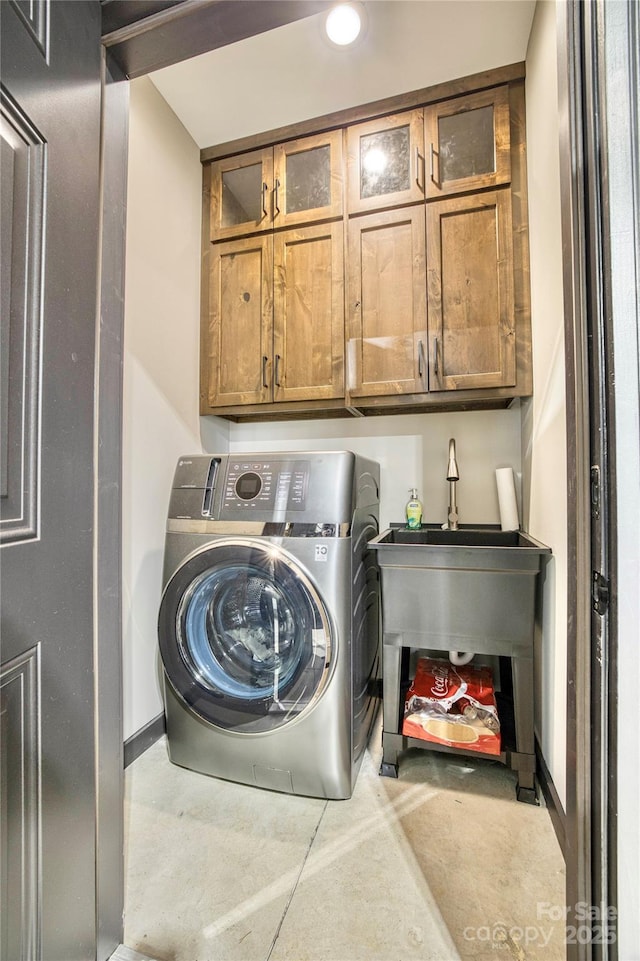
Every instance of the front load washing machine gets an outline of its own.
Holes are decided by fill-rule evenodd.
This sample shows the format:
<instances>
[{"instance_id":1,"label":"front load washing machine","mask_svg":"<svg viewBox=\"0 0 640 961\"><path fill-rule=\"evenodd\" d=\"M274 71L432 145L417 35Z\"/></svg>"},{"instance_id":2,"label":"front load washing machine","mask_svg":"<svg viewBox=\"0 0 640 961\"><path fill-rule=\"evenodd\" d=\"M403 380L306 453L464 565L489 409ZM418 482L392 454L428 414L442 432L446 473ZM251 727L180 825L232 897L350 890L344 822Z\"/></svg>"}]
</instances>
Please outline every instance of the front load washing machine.
<instances>
[{"instance_id":1,"label":"front load washing machine","mask_svg":"<svg viewBox=\"0 0 640 961\"><path fill-rule=\"evenodd\" d=\"M159 616L159 643L163 666L168 751L173 763L213 776L290 793L336 799L350 797L375 715L380 667L379 577L366 543L379 531L379 465L347 451L184 456L178 461L171 494L165 546L163 592Z\"/></svg>"}]
</instances>

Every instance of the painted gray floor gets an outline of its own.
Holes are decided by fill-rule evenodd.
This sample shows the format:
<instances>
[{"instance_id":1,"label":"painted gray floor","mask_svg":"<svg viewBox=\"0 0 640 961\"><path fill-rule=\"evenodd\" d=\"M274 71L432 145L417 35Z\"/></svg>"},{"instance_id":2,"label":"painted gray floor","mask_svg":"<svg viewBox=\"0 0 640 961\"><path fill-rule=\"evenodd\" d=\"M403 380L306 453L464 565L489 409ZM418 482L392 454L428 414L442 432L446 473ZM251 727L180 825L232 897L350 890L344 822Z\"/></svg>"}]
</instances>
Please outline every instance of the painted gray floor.
<instances>
[{"instance_id":1,"label":"painted gray floor","mask_svg":"<svg viewBox=\"0 0 640 961\"><path fill-rule=\"evenodd\" d=\"M381 753L379 724L350 801L327 801L282 795L207 777L171 765L163 738L130 766L126 778L126 871L125 946L117 961L140 961L135 952L159 961L464 961L559 961L565 957L563 924L557 918L564 901L564 863L546 809L515 802L515 775L497 763L412 750L402 757L399 780L378 777Z\"/></svg>"}]
</instances>

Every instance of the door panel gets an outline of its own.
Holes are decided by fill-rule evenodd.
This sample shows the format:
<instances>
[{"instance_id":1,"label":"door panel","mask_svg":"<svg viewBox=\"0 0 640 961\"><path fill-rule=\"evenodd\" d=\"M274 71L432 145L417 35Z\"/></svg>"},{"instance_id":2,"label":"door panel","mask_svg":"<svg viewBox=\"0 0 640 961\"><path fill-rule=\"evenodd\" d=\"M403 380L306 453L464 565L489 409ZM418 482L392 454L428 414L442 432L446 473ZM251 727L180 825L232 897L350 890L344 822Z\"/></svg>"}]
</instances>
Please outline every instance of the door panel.
<instances>
[{"instance_id":1,"label":"door panel","mask_svg":"<svg viewBox=\"0 0 640 961\"><path fill-rule=\"evenodd\" d=\"M275 284L274 291L274 397L275 401L342 397L344 393L344 327L343 226L342 222L319 226L314 226L277 234L274 239Z\"/></svg>"},{"instance_id":2,"label":"door panel","mask_svg":"<svg viewBox=\"0 0 640 961\"><path fill-rule=\"evenodd\" d=\"M209 403L211 407L239 404L255 404L271 400L271 366L273 319L272 315L273 241L272 236L259 236L212 246L210 251L211 275L209 332L202 342L208 353L209 375Z\"/></svg>"},{"instance_id":3,"label":"door panel","mask_svg":"<svg viewBox=\"0 0 640 961\"><path fill-rule=\"evenodd\" d=\"M211 166L211 240L222 240L271 229L272 217L270 196L273 179L273 148L261 150L215 162Z\"/></svg>"},{"instance_id":4,"label":"door panel","mask_svg":"<svg viewBox=\"0 0 640 961\"><path fill-rule=\"evenodd\" d=\"M508 86L503 86L425 107L425 134L427 163L426 194L429 199L508 183L511 177L509 95Z\"/></svg>"},{"instance_id":5,"label":"door panel","mask_svg":"<svg viewBox=\"0 0 640 961\"><path fill-rule=\"evenodd\" d=\"M343 216L342 130L338 130L274 146L274 226L284 227Z\"/></svg>"},{"instance_id":6,"label":"door panel","mask_svg":"<svg viewBox=\"0 0 640 961\"><path fill-rule=\"evenodd\" d=\"M391 207L424 200L425 180L425 170L423 148L423 112L421 108L349 127L347 132L348 154L348 210L350 214Z\"/></svg>"},{"instance_id":7,"label":"door panel","mask_svg":"<svg viewBox=\"0 0 640 961\"><path fill-rule=\"evenodd\" d=\"M2 516L0 522L0 542L5 544L37 537L39 500L38 442L40 399L39 353L41 340L42 306L42 267L44 228L45 144L40 134L8 92L3 89L1 95L1 137L2 163L0 169L2 180L1 335L0 405L2 429L0 433L0 495L2 499Z\"/></svg>"},{"instance_id":8,"label":"door panel","mask_svg":"<svg viewBox=\"0 0 640 961\"><path fill-rule=\"evenodd\" d=\"M85 961L96 952L96 833L93 582L94 544L94 391L99 210L100 84L100 4L92 2L40 3L0 3L2 46L2 335L4 392L1 405L4 465L0 503L2 522L2 725L3 833L2 887L9 901L3 901L3 956L12 959L63 958L67 961Z\"/></svg>"},{"instance_id":9,"label":"door panel","mask_svg":"<svg viewBox=\"0 0 640 961\"><path fill-rule=\"evenodd\" d=\"M427 206L428 297L430 348L430 389L437 390L509 386L515 385L515 343L511 216L509 192L492 192L470 197L454 198Z\"/></svg>"},{"instance_id":10,"label":"door panel","mask_svg":"<svg viewBox=\"0 0 640 961\"><path fill-rule=\"evenodd\" d=\"M427 323L426 313L424 207L420 206L354 218L349 222L349 334L348 349L349 391L352 396L406 394L426 391L426 369L423 359Z\"/></svg>"}]
</instances>

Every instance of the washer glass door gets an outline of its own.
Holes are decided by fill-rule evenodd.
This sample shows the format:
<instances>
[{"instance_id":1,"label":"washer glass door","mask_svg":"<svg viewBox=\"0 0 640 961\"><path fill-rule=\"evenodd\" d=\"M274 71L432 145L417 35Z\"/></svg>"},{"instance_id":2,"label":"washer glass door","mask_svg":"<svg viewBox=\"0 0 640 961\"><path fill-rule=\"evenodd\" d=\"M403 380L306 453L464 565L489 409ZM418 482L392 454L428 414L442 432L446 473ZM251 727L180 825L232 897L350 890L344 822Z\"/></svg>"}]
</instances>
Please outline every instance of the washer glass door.
<instances>
[{"instance_id":1,"label":"washer glass door","mask_svg":"<svg viewBox=\"0 0 640 961\"><path fill-rule=\"evenodd\" d=\"M166 675L179 696L201 718L220 727L244 733L259 733L273 730L299 716L321 695L330 673L332 653L329 623L326 611L311 582L288 554L270 545L264 547L254 542L237 540L218 543L191 557L176 573L165 590L160 615L160 644Z\"/></svg>"}]
</instances>

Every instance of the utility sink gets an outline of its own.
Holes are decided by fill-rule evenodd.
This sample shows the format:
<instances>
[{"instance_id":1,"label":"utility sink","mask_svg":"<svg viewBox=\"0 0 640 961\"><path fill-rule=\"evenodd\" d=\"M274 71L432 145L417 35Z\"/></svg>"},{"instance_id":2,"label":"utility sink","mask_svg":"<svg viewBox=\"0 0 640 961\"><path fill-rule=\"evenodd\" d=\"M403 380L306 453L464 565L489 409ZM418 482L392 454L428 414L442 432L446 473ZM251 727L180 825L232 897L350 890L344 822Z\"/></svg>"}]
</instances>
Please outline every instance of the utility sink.
<instances>
[{"instance_id":1,"label":"utility sink","mask_svg":"<svg viewBox=\"0 0 640 961\"><path fill-rule=\"evenodd\" d=\"M541 568L541 558L551 550L525 533L488 526L467 526L455 531L432 527L412 531L398 526L389 528L368 543L368 547L376 552L381 575L384 642L431 649L470 651L511 656L532 656L536 578Z\"/></svg>"},{"instance_id":2,"label":"utility sink","mask_svg":"<svg viewBox=\"0 0 640 961\"><path fill-rule=\"evenodd\" d=\"M472 527L449 530L428 527L417 530L412 530L401 528L392 528L385 531L377 538L369 546L400 545L420 547L433 545L450 547L457 546L480 548L517 548L545 552L549 550L528 536L518 531L504 531L500 529L487 527Z\"/></svg>"}]
</instances>

